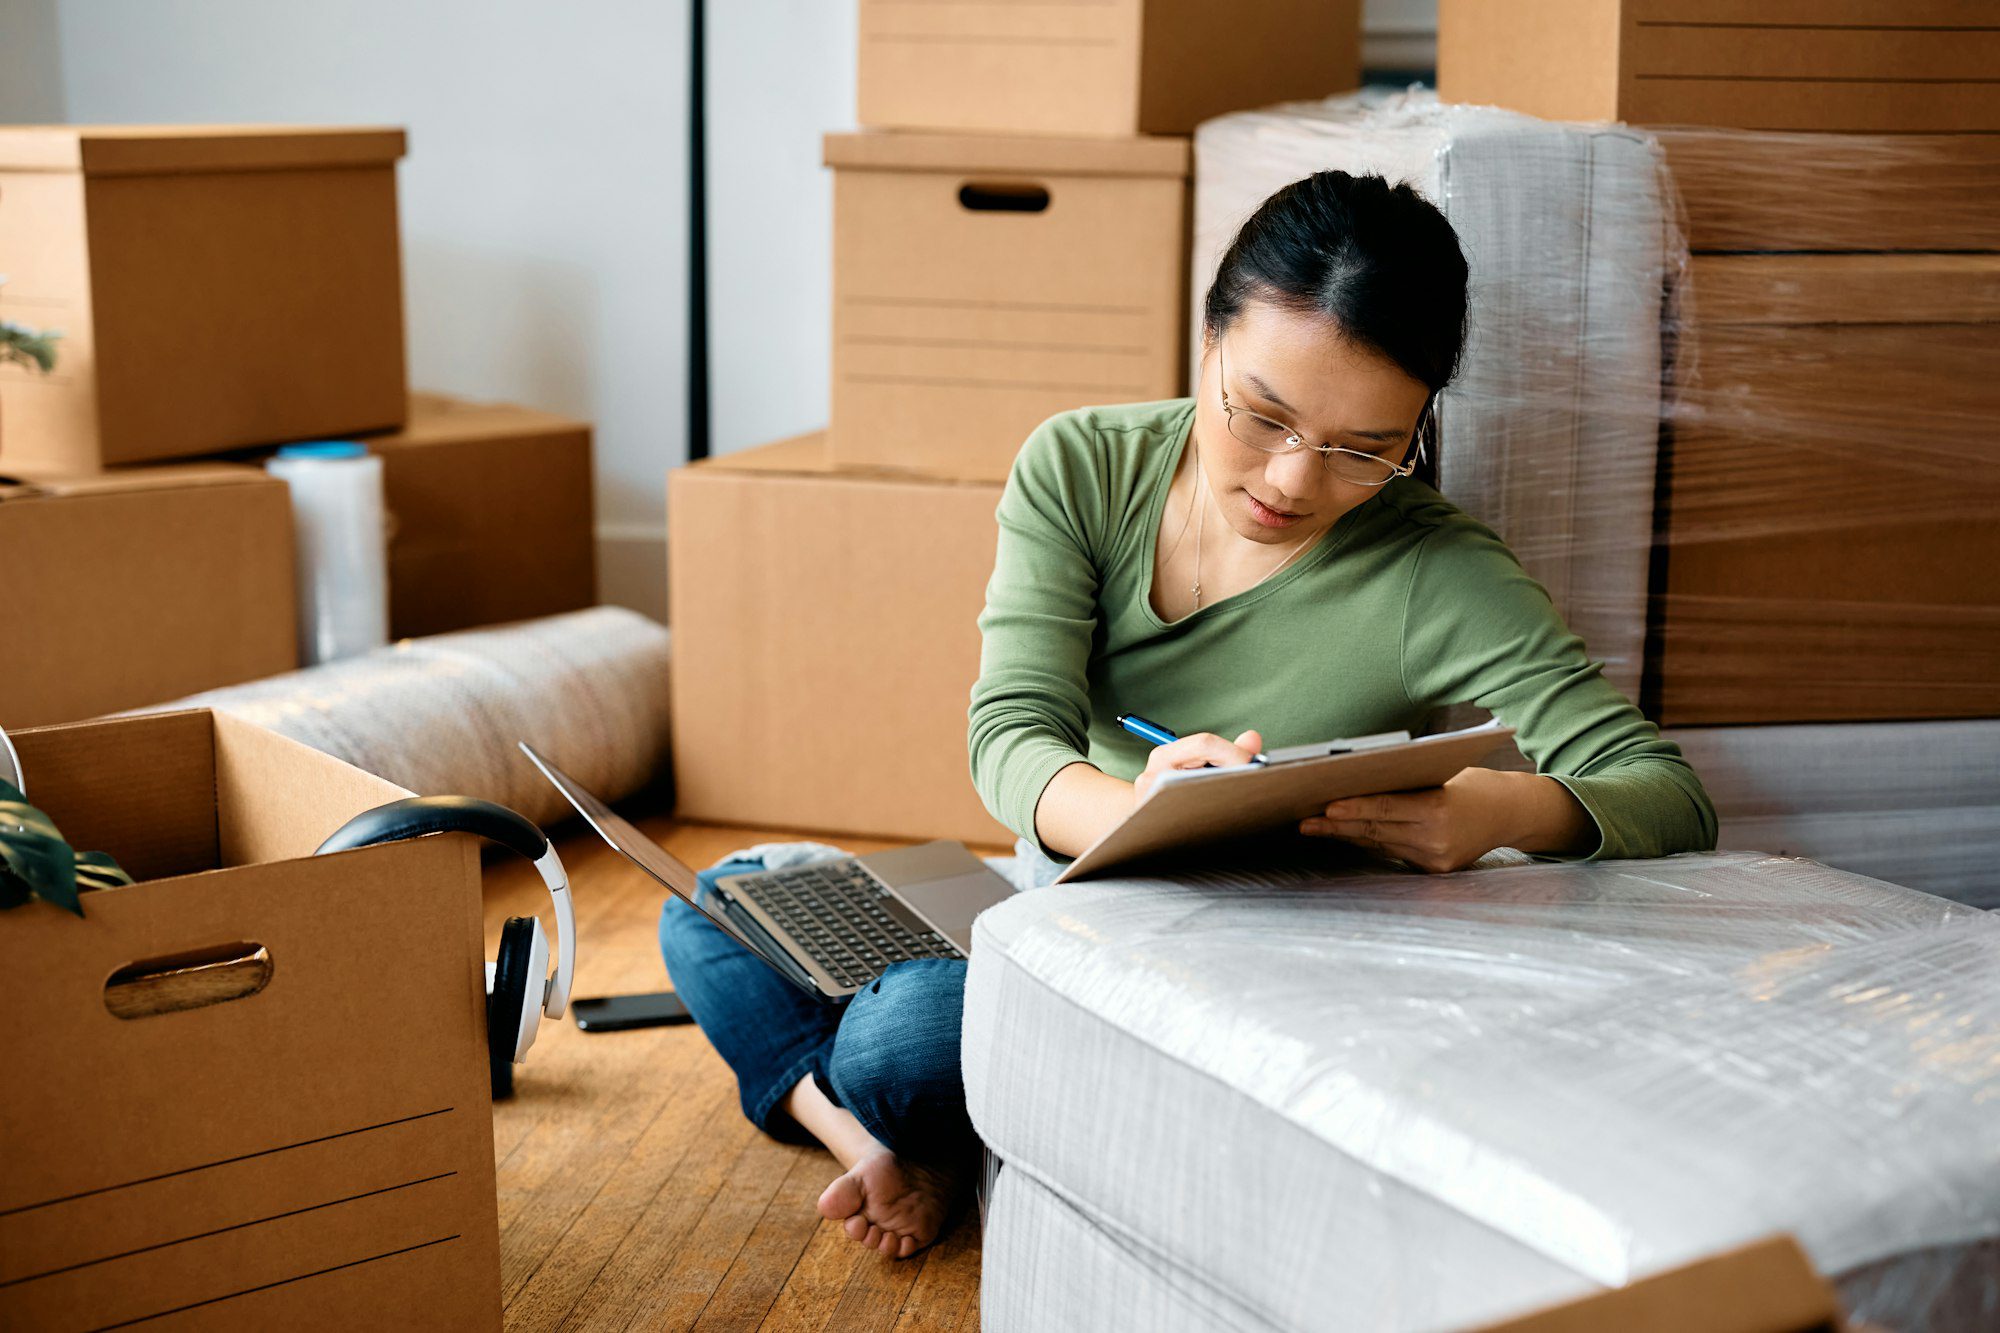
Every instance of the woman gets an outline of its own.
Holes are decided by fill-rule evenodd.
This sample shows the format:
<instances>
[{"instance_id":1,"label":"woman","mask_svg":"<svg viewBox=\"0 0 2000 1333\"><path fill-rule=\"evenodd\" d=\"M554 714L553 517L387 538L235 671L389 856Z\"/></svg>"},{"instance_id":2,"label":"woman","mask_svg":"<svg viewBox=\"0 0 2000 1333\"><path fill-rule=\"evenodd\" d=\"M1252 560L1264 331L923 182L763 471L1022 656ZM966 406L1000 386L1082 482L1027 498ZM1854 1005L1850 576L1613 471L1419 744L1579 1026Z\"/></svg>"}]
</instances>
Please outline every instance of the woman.
<instances>
[{"instance_id":1,"label":"woman","mask_svg":"<svg viewBox=\"0 0 2000 1333\"><path fill-rule=\"evenodd\" d=\"M1027 440L1000 503L1000 544L983 617L983 663L970 708L972 776L987 805L1036 852L1074 857L1120 820L1167 769L1245 763L1262 748L1418 726L1441 705L1475 702L1511 726L1538 773L1470 769L1435 790L1334 802L1299 832L1358 845L1428 871L1460 869L1499 846L1558 856L1651 856L1713 847L1716 817L1682 756L1609 684L1502 542L1411 475L1463 348L1467 267L1447 220L1408 187L1327 171L1280 190L1242 227L1207 295L1200 376L1194 399L1084 410L1053 417ZM692 913L670 904L661 929L669 970L740 1080L746 1112L773 1134L805 1130L848 1166L821 1197L820 1211L886 1254L908 1256L935 1237L975 1150L957 1066L963 961L900 962L839 1014L801 1000ZM1151 749L1115 725L1124 711L1194 734Z\"/></svg>"}]
</instances>

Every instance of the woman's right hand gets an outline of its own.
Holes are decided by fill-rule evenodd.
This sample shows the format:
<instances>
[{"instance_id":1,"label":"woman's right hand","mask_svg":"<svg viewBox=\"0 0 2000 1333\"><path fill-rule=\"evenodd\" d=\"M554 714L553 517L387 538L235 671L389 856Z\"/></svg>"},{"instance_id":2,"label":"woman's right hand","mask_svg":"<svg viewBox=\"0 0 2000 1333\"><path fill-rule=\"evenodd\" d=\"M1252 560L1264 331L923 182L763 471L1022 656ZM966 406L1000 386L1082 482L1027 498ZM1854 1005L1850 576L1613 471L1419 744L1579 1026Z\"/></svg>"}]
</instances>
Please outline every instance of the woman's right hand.
<instances>
[{"instance_id":1,"label":"woman's right hand","mask_svg":"<svg viewBox=\"0 0 2000 1333\"><path fill-rule=\"evenodd\" d=\"M1256 730L1243 732L1232 742L1215 733L1198 733L1185 736L1151 751L1146 768L1134 782L1135 802L1144 801L1161 775L1172 770L1198 769L1209 766L1224 767L1248 764L1262 749L1262 737Z\"/></svg>"}]
</instances>

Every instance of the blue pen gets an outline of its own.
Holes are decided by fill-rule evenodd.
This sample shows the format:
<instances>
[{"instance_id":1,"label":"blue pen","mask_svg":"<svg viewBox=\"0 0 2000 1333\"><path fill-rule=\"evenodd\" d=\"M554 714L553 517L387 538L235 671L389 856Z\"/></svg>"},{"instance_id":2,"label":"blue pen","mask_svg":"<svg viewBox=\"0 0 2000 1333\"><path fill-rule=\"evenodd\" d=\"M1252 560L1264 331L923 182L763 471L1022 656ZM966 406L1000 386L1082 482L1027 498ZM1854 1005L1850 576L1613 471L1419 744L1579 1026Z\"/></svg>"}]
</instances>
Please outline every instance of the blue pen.
<instances>
[{"instance_id":1,"label":"blue pen","mask_svg":"<svg viewBox=\"0 0 2000 1333\"><path fill-rule=\"evenodd\" d=\"M1130 733L1157 746L1169 744L1179 739L1173 732L1134 714L1119 714L1115 719L1118 724ZM1252 756L1251 763L1264 764L1268 762L1262 754Z\"/></svg>"}]
</instances>

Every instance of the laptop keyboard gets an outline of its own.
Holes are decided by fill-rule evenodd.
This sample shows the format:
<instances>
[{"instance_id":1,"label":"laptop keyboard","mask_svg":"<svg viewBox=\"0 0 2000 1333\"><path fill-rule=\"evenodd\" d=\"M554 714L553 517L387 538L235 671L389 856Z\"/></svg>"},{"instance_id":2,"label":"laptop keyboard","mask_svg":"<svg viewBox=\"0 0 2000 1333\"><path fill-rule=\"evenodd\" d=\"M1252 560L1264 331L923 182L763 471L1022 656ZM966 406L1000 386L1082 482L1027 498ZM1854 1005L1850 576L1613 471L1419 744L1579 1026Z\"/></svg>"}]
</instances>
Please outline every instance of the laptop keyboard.
<instances>
[{"instance_id":1,"label":"laptop keyboard","mask_svg":"<svg viewBox=\"0 0 2000 1333\"><path fill-rule=\"evenodd\" d=\"M936 931L908 926L889 911L890 895L859 865L838 862L757 874L733 885L735 891L756 901L842 987L857 987L875 978L895 962L917 958L958 958L961 952Z\"/></svg>"}]
</instances>

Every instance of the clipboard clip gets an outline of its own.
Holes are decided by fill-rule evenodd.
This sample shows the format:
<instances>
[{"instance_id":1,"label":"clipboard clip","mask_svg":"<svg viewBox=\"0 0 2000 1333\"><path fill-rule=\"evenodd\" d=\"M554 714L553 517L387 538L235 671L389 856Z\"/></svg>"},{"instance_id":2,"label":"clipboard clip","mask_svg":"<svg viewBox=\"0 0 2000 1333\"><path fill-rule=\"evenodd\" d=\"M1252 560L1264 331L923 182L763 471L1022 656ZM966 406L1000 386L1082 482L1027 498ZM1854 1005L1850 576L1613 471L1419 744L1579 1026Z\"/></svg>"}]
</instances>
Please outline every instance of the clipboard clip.
<instances>
[{"instance_id":1,"label":"clipboard clip","mask_svg":"<svg viewBox=\"0 0 2000 1333\"><path fill-rule=\"evenodd\" d=\"M1413 739L1407 730L1397 730L1356 737L1344 738L1270 750L1265 756L1268 763L1274 765L1346 754L1407 744Z\"/></svg>"}]
</instances>

